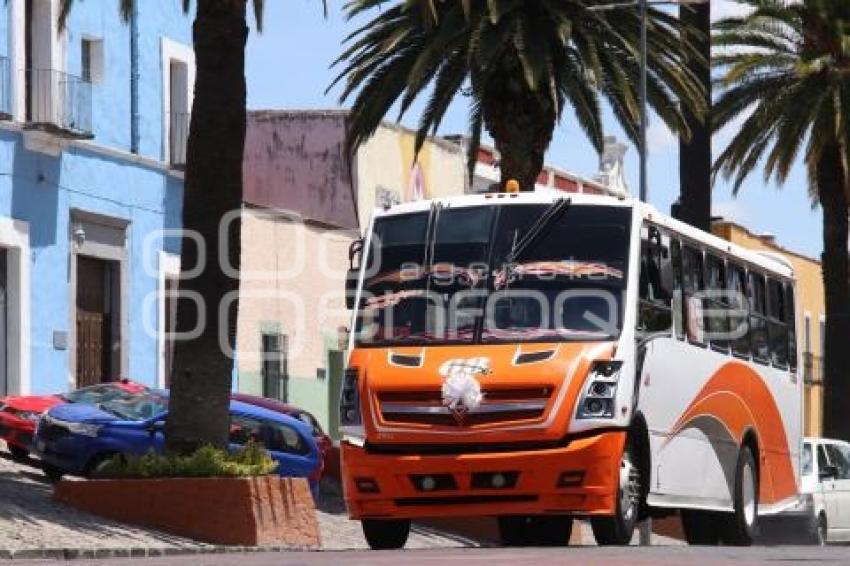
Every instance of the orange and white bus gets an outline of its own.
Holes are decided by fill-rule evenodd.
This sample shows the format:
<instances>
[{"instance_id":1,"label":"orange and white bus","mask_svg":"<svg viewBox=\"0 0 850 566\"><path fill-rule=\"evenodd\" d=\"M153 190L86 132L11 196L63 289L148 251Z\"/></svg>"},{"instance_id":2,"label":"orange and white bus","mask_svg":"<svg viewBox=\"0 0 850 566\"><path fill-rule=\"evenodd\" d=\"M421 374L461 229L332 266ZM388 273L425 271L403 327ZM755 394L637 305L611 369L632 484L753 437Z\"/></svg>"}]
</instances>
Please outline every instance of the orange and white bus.
<instances>
[{"instance_id":1,"label":"orange and white bus","mask_svg":"<svg viewBox=\"0 0 850 566\"><path fill-rule=\"evenodd\" d=\"M360 520L371 548L403 547L413 518L496 516L504 544L567 544L574 517L589 518L599 544L628 544L639 519L680 511L686 538L693 543L750 544L761 516L776 514L799 502L802 395L795 331L795 280L791 267L780 258L747 250L669 218L644 203L624 198L540 191L532 193L484 194L402 204L377 212L361 244L354 246L347 290L355 315L340 405L344 489L350 517Z\"/></svg>"}]
</instances>

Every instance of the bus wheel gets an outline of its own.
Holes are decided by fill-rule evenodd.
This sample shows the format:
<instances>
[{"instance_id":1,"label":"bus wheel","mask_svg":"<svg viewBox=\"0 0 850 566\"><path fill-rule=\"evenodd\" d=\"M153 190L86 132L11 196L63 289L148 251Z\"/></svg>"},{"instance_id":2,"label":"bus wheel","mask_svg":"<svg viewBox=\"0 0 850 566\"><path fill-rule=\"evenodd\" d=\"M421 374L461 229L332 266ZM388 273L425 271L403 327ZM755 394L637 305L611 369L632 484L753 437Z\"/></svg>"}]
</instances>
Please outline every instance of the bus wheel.
<instances>
[{"instance_id":1,"label":"bus wheel","mask_svg":"<svg viewBox=\"0 0 850 566\"><path fill-rule=\"evenodd\" d=\"M633 449L630 442L623 453L620 465L619 482L615 515L610 517L595 517L591 519L591 526L596 542L600 545L628 545L631 541L637 520L641 501L640 469L635 465L632 457Z\"/></svg>"},{"instance_id":2,"label":"bus wheel","mask_svg":"<svg viewBox=\"0 0 850 566\"><path fill-rule=\"evenodd\" d=\"M730 545L747 546L751 545L758 532L758 499L759 485L757 468L751 449L745 446L740 449L737 464L734 497L734 513L723 515L721 530L721 538L724 543Z\"/></svg>"},{"instance_id":3,"label":"bus wheel","mask_svg":"<svg viewBox=\"0 0 850 566\"><path fill-rule=\"evenodd\" d=\"M499 532L503 546L568 546L572 530L573 518L569 516L499 516L498 521Z\"/></svg>"},{"instance_id":4,"label":"bus wheel","mask_svg":"<svg viewBox=\"0 0 850 566\"><path fill-rule=\"evenodd\" d=\"M720 519L717 513L713 512L688 509L682 509L680 513L682 526L685 538L689 545L717 545L720 540Z\"/></svg>"},{"instance_id":5,"label":"bus wheel","mask_svg":"<svg viewBox=\"0 0 850 566\"><path fill-rule=\"evenodd\" d=\"M371 519L363 519L361 522L363 532L367 542L371 549L376 550L380 550L401 549L406 543L410 532L411 520Z\"/></svg>"}]
</instances>

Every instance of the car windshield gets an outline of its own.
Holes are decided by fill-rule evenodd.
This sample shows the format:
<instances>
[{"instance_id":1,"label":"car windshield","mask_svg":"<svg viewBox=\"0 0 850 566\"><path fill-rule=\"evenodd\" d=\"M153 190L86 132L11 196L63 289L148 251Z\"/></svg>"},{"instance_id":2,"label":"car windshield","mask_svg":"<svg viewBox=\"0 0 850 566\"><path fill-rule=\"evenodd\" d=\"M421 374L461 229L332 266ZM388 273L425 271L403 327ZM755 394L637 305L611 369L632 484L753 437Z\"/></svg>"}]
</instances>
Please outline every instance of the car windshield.
<instances>
[{"instance_id":1,"label":"car windshield","mask_svg":"<svg viewBox=\"0 0 850 566\"><path fill-rule=\"evenodd\" d=\"M168 398L152 393L136 394L127 398L115 399L98 404L99 408L124 420L133 421L141 421L150 419L161 415L167 411L168 407Z\"/></svg>"},{"instance_id":2,"label":"car windshield","mask_svg":"<svg viewBox=\"0 0 850 566\"><path fill-rule=\"evenodd\" d=\"M363 346L474 342L600 340L617 338L621 327L623 293L625 286L631 209L623 207L593 206L564 206L564 200L554 204L511 205L446 209L435 207L427 212L386 217L376 220L363 289L363 301L357 324L357 344Z\"/></svg>"},{"instance_id":3,"label":"car windshield","mask_svg":"<svg viewBox=\"0 0 850 566\"><path fill-rule=\"evenodd\" d=\"M94 404L101 403L116 399L125 399L131 397L131 393L119 387L112 384L103 384L86 387L60 395L62 399L69 403L85 403Z\"/></svg>"}]
</instances>

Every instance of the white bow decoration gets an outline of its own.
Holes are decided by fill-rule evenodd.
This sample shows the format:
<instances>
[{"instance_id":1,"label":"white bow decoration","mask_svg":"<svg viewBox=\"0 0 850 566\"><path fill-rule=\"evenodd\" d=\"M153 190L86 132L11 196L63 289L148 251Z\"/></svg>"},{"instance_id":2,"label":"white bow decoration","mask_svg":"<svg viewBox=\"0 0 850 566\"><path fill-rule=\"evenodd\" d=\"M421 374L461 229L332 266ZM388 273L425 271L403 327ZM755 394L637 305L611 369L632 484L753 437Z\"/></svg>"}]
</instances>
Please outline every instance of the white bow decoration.
<instances>
[{"instance_id":1,"label":"white bow decoration","mask_svg":"<svg viewBox=\"0 0 850 566\"><path fill-rule=\"evenodd\" d=\"M481 405L484 396L481 389L481 385L474 375L487 373L489 364L489 360L479 358L468 360L452 360L446 363L440 368L440 372L445 378L442 387L442 398L444 406L453 411L471 411L476 409Z\"/></svg>"}]
</instances>

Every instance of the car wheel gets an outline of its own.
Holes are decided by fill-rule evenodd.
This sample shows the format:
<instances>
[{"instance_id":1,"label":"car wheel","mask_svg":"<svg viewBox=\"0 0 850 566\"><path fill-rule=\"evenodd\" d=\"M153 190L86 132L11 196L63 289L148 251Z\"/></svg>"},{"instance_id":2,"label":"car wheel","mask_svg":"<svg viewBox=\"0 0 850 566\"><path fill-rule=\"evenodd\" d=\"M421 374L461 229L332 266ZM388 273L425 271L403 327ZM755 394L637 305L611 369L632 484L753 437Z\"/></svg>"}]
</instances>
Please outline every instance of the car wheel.
<instances>
[{"instance_id":1,"label":"car wheel","mask_svg":"<svg viewBox=\"0 0 850 566\"><path fill-rule=\"evenodd\" d=\"M65 472L60 468L47 464L43 464L42 470L46 477L52 482L59 482L62 478Z\"/></svg>"},{"instance_id":2,"label":"car wheel","mask_svg":"<svg viewBox=\"0 0 850 566\"><path fill-rule=\"evenodd\" d=\"M828 543L828 525L826 515L823 513L821 513L818 518L815 533L815 542L820 546L826 546Z\"/></svg>"},{"instance_id":3,"label":"car wheel","mask_svg":"<svg viewBox=\"0 0 850 566\"><path fill-rule=\"evenodd\" d=\"M716 545L720 542L719 519L717 514L713 512L688 509L682 509L680 513L683 530L685 538L689 545Z\"/></svg>"},{"instance_id":4,"label":"car wheel","mask_svg":"<svg viewBox=\"0 0 850 566\"><path fill-rule=\"evenodd\" d=\"M18 446L7 443L7 447L13 458L18 461L24 461L28 460L29 454L29 450Z\"/></svg>"},{"instance_id":5,"label":"car wheel","mask_svg":"<svg viewBox=\"0 0 850 566\"><path fill-rule=\"evenodd\" d=\"M526 546L568 546L572 530L573 520L571 516L499 516L498 524L501 541L503 546L515 547Z\"/></svg>"},{"instance_id":6,"label":"car wheel","mask_svg":"<svg viewBox=\"0 0 850 566\"><path fill-rule=\"evenodd\" d=\"M104 454L94 458L87 466L85 470L84 476L89 479L105 479L108 475L106 471L109 465L112 461L115 455L116 454Z\"/></svg>"},{"instance_id":7,"label":"car wheel","mask_svg":"<svg viewBox=\"0 0 850 566\"><path fill-rule=\"evenodd\" d=\"M631 445L627 444L622 456L620 466L618 492L616 504L615 515L610 517L593 517L590 522L596 542L600 545L628 545L631 541L637 521L641 503L641 483L640 471L632 456L633 452Z\"/></svg>"},{"instance_id":8,"label":"car wheel","mask_svg":"<svg viewBox=\"0 0 850 566\"><path fill-rule=\"evenodd\" d=\"M751 449L743 446L739 453L736 471L734 498L734 513L722 515L721 539L726 545L747 546L752 544L758 533L758 494L759 484L757 467Z\"/></svg>"},{"instance_id":9,"label":"car wheel","mask_svg":"<svg viewBox=\"0 0 850 566\"><path fill-rule=\"evenodd\" d=\"M409 536L411 521L407 520L373 519L362 519L361 524L366 540L372 550L383 550L400 549L405 545Z\"/></svg>"}]
</instances>

